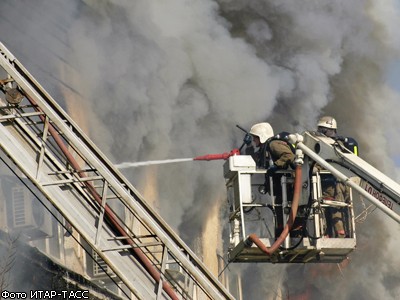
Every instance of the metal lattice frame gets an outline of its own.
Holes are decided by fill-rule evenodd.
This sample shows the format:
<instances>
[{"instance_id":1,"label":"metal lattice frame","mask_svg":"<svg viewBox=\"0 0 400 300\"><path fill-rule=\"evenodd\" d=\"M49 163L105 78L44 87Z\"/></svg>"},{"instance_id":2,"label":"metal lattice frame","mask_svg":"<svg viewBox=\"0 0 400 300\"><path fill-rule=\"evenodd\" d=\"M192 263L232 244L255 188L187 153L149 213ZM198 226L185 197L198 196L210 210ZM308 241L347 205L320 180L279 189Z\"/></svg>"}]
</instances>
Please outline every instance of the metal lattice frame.
<instances>
[{"instance_id":1,"label":"metal lattice frame","mask_svg":"<svg viewBox=\"0 0 400 300\"><path fill-rule=\"evenodd\" d=\"M52 204L60 211L63 216L80 234L90 246L122 281L136 297L141 299L158 298L192 298L191 288L194 284L211 299L234 299L221 283L209 272L195 255L169 227L147 204L134 188L85 135L71 119L0 42L0 64L8 77L0 81L0 88L6 99L20 103L11 104L3 102L0 107L0 147ZM180 267L184 280L175 279L167 269L171 264ZM140 234L129 226L126 220L134 220L140 222Z\"/></svg>"}]
</instances>

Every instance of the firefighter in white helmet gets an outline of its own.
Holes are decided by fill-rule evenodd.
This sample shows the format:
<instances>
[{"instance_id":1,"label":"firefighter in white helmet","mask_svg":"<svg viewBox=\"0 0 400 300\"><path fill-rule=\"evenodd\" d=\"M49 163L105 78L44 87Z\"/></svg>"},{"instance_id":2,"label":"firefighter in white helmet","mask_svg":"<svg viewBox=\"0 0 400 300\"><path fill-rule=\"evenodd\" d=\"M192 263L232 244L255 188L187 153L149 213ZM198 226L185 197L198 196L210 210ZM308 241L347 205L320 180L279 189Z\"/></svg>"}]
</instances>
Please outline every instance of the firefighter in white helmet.
<instances>
[{"instance_id":1,"label":"firefighter in white helmet","mask_svg":"<svg viewBox=\"0 0 400 300\"><path fill-rule=\"evenodd\" d=\"M358 145L357 141L353 138L349 137L345 137L337 135L337 122L334 117L328 116L324 116L319 119L317 125L317 130L318 132L323 134L328 137L332 138L338 142L343 146L353 153L358 156L359 155L358 150Z\"/></svg>"},{"instance_id":2,"label":"firefighter in white helmet","mask_svg":"<svg viewBox=\"0 0 400 300\"><path fill-rule=\"evenodd\" d=\"M329 116L325 116L320 118L317 124L318 131L328 137L335 138L337 135L337 123L335 119L333 117Z\"/></svg>"},{"instance_id":3,"label":"firefighter in white helmet","mask_svg":"<svg viewBox=\"0 0 400 300\"><path fill-rule=\"evenodd\" d=\"M288 143L280 139L274 138L274 133L273 129L269 123L264 122L262 123L258 123L252 126L249 132L253 138L253 150L256 146L258 149L258 151L253 153L253 157L256 162L258 167L268 169L268 175L272 175L276 170L281 169L287 169L293 161L295 157L293 152ZM273 164L269 166L269 158L272 158ZM246 153L250 155L252 151L247 150Z\"/></svg>"},{"instance_id":4,"label":"firefighter in white helmet","mask_svg":"<svg viewBox=\"0 0 400 300\"><path fill-rule=\"evenodd\" d=\"M284 226L284 216L282 206L277 204L282 204L282 190L281 181L282 173L275 174L278 169L286 169L291 166L295 158L294 152L289 143L279 134L274 136L274 131L269 123L264 122L262 123L258 123L252 126L249 132L253 139L253 145L247 148L252 149L253 153L249 153L248 149L246 149L246 154L251 154L256 162L258 168L263 168L267 169L265 176L265 181L263 185L259 186L259 193L264 194L269 193L275 196L276 209L273 211L276 217L275 230L275 237L280 236ZM254 148L258 148L258 151L254 152ZM271 189L271 183L272 185L272 192Z\"/></svg>"},{"instance_id":5,"label":"firefighter in white helmet","mask_svg":"<svg viewBox=\"0 0 400 300\"><path fill-rule=\"evenodd\" d=\"M341 181L330 174L321 176L322 192L324 199L350 203L350 189ZM317 123L317 131L334 140L343 147L357 154L357 144L354 139L341 137L337 135L337 121L332 116L322 116ZM344 210L341 208L335 207L331 207L326 210L327 216L330 221L332 226L332 230L328 229L328 236L343 238L346 236L345 227L343 221L343 216ZM346 143L349 139L355 142L355 147L354 145L350 147ZM320 166L316 164L316 170L321 170Z\"/></svg>"}]
</instances>

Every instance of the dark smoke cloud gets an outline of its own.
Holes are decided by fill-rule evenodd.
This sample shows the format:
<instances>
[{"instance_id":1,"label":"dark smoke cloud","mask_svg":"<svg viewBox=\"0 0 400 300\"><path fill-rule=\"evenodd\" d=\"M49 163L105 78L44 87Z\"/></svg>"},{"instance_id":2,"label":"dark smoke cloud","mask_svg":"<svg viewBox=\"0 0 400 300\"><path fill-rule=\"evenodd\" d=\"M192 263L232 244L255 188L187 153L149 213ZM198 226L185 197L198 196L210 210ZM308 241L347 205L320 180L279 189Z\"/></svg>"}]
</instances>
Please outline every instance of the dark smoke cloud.
<instances>
[{"instance_id":1,"label":"dark smoke cloud","mask_svg":"<svg viewBox=\"0 0 400 300\"><path fill-rule=\"evenodd\" d=\"M340 1L212 0L131 1L93 0L15 1L3 0L1 4L0 32L1 39L56 98L62 99L60 89L65 88L80 99L88 111L90 137L114 162L154 160L197 156L207 153L225 152L239 145L242 135L234 124L249 128L253 123L268 120L276 130L302 131L314 127L320 114L332 114L338 119L340 134L354 136L360 143L362 157L395 179L399 173L392 158L399 155L399 120L396 110L400 96L385 83L387 68L399 56L400 39L397 33L399 26L399 11L395 1L344 0ZM398 277L393 267L399 260L386 254L378 260L379 253L395 253L399 245L393 232L397 225L383 214L374 212L358 229L359 249L351 257L351 264L341 271L314 281L309 276L314 270L314 266L271 266L263 265L235 266L244 270L245 299L262 299L279 295L283 297L308 290L325 299L333 298L340 291L341 299L394 299L399 296ZM163 217L191 244L201 232L210 207L218 200L212 195L218 195L224 187L221 162L162 165L158 170L159 207ZM133 184L142 184L143 168L124 171Z\"/></svg>"}]
</instances>

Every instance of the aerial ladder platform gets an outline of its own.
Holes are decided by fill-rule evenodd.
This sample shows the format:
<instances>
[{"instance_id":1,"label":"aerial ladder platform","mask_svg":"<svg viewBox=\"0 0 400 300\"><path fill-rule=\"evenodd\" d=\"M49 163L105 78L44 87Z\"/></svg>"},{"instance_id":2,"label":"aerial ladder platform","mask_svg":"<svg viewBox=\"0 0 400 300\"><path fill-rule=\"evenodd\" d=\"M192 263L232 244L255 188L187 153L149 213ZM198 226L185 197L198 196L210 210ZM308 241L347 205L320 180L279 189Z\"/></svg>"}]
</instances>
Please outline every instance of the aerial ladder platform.
<instances>
[{"instance_id":1,"label":"aerial ladder platform","mask_svg":"<svg viewBox=\"0 0 400 300\"><path fill-rule=\"evenodd\" d=\"M290 134L286 140L296 147L295 170L280 170L271 177L266 177L266 169L258 168L252 157L248 155L231 156L224 164L224 176L226 180L229 212L230 244L228 251L228 261L233 262L301 263L339 263L347 259L349 255L356 247L356 235L354 207L353 199L356 195L369 201L371 205L366 209L365 214L377 208L400 224L400 185L396 182L347 149L340 140L327 137L317 132L306 131L301 134ZM324 193L324 187L329 182L340 183L348 186L349 200L341 201L327 197ZM333 212L340 212L345 230L345 237L339 237L333 233Z\"/></svg>"},{"instance_id":2,"label":"aerial ladder platform","mask_svg":"<svg viewBox=\"0 0 400 300\"><path fill-rule=\"evenodd\" d=\"M148 204L129 182L82 131L67 114L2 43L0 43L0 148L20 170L36 187L72 226L105 263L109 272L117 276L124 283L125 297L135 299L233 299L230 293L207 269L191 250ZM140 233L128 225L127 219L140 223ZM178 277L171 270L180 270Z\"/></svg>"}]
</instances>

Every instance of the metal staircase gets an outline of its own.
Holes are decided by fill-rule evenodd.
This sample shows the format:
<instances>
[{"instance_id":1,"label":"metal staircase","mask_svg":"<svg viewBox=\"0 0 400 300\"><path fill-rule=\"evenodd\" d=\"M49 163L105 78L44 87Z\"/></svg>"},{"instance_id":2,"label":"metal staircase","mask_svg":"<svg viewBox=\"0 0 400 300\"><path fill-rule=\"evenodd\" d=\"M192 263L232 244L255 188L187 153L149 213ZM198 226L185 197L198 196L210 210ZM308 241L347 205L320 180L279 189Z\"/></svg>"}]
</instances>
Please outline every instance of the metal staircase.
<instances>
[{"instance_id":1,"label":"metal staircase","mask_svg":"<svg viewBox=\"0 0 400 300\"><path fill-rule=\"evenodd\" d=\"M126 297L137 299L234 299L227 290L206 268L196 256L173 231L147 204L135 189L89 139L63 110L26 70L1 42L0 45L0 148L74 228L114 274L120 279L129 291ZM129 224L134 222L141 225L135 227Z\"/></svg>"}]
</instances>

